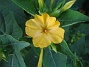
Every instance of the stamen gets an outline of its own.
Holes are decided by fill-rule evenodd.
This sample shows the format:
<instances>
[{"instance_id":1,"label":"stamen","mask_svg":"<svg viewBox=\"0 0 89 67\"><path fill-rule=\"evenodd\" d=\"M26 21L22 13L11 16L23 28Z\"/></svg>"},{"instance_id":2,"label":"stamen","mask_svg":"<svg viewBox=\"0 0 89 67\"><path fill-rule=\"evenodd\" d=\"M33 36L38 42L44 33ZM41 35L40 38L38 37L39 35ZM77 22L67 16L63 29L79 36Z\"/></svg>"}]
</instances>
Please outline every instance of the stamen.
<instances>
[{"instance_id":1,"label":"stamen","mask_svg":"<svg viewBox=\"0 0 89 67\"><path fill-rule=\"evenodd\" d=\"M44 32L47 34L48 32L45 28Z\"/></svg>"},{"instance_id":2,"label":"stamen","mask_svg":"<svg viewBox=\"0 0 89 67\"><path fill-rule=\"evenodd\" d=\"M47 29L43 29L43 32L47 34L48 32L48 30Z\"/></svg>"}]
</instances>

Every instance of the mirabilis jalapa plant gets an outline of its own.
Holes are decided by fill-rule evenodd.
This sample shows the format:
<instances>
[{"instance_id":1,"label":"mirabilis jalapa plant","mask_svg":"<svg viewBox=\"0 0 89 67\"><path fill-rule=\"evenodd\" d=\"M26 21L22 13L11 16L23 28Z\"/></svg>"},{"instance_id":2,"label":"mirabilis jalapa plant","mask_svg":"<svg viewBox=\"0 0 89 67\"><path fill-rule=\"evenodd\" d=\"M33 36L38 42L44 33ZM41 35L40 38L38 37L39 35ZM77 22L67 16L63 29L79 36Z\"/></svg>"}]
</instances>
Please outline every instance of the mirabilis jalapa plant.
<instances>
[{"instance_id":1,"label":"mirabilis jalapa plant","mask_svg":"<svg viewBox=\"0 0 89 67\"><path fill-rule=\"evenodd\" d=\"M56 17L60 15L60 13L61 13L69 9L75 2L75 0L70 1L65 4L60 10L55 9L53 13L52 11L52 13L48 15L47 12L43 11L45 7L47 5L45 5L43 0L38 0L39 6L39 14L41 15L36 15L35 14L34 19L30 19L26 22L26 26L25 30L27 35L31 37L32 37L32 39L34 47L38 47L42 50L41 51L39 58L39 61L37 67L42 67L42 61L43 53L43 49L47 47L53 42L54 44L58 44L62 42L64 38L64 28L63 30L60 26L59 28L60 24L60 23L57 19L56 21ZM53 3L53 0L51 0L50 5L50 7ZM58 11L58 13L57 15L55 11ZM50 17L49 15L53 16L55 17ZM40 11L41 9L42 11Z\"/></svg>"},{"instance_id":2,"label":"mirabilis jalapa plant","mask_svg":"<svg viewBox=\"0 0 89 67\"><path fill-rule=\"evenodd\" d=\"M15 42L13 46L14 50L15 49L16 56L21 54L19 53L18 55L17 53L28 45L28 43L33 44L30 47L34 49L34 50L37 49L41 49L37 52L35 51L35 53L36 53L38 57L39 55L39 60L37 60L37 65L34 66L38 67L66 67L67 61L67 57L68 55L71 59L73 63L73 66L76 67L83 67L82 63L81 62L77 56L76 57L76 53L74 53L69 49L68 45L64 39L65 39L66 31L67 30L63 29L69 26L71 26L75 24L87 21L89 21L89 17L86 16L78 12L71 9L70 9L72 6L76 1L77 0L11 0L21 8L27 12L27 13L31 15L29 19L25 23L25 33L27 38L32 41L31 43L29 42L23 43L21 40L21 42L13 39L10 35L9 37L8 35L9 39L11 38L13 40L10 40L13 44L14 40ZM21 67L33 67L33 66L29 66L25 65L25 63L21 58L21 62L19 61ZM21 45L27 44L27 45L26 45L22 47L20 47L19 43L23 44ZM31 60L28 61L31 62ZM16 45L18 44L19 46ZM23 62L22 64L20 63ZM19 57L21 57L20 55ZM32 63L34 63L33 61Z\"/></svg>"}]
</instances>

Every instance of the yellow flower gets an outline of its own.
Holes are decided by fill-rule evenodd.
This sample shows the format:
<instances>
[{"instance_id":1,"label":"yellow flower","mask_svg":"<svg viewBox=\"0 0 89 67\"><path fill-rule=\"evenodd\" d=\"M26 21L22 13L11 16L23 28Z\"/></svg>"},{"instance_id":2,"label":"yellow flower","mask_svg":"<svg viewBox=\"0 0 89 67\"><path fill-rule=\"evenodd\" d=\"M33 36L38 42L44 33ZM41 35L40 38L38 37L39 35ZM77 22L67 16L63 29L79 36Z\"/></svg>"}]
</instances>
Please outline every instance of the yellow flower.
<instances>
[{"instance_id":1,"label":"yellow flower","mask_svg":"<svg viewBox=\"0 0 89 67\"><path fill-rule=\"evenodd\" d=\"M35 47L38 47L43 48L49 46L51 43L52 42L56 44L59 43L61 43L64 37L64 29L60 28L59 25L60 27L60 22L56 20L56 18L55 17L51 17L46 13L42 14L41 16L39 15L35 15L34 19L31 19L26 22L26 26L25 31L26 29L26 34L31 37L32 37L32 40Z\"/></svg>"}]
</instances>

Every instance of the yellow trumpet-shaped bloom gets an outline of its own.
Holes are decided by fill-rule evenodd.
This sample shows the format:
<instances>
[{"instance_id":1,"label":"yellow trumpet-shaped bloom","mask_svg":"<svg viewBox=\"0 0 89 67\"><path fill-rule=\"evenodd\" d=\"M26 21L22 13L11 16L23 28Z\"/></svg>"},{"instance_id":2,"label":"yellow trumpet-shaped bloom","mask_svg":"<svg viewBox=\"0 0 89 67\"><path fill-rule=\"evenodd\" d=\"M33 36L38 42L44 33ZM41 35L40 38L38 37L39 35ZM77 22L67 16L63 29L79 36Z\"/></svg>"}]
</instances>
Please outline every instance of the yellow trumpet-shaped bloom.
<instances>
[{"instance_id":1,"label":"yellow trumpet-shaped bloom","mask_svg":"<svg viewBox=\"0 0 89 67\"><path fill-rule=\"evenodd\" d=\"M59 28L60 24L60 22L56 20L56 18L55 17L51 17L46 13L42 14L41 16L39 15L35 15L34 19L29 19L31 20L26 21L26 26L25 30L27 35L33 38L32 39L32 40L35 47L38 47L43 48L49 46L51 43L52 42L56 44L59 43L61 43L64 37L64 28L63 30L60 26Z\"/></svg>"}]
</instances>

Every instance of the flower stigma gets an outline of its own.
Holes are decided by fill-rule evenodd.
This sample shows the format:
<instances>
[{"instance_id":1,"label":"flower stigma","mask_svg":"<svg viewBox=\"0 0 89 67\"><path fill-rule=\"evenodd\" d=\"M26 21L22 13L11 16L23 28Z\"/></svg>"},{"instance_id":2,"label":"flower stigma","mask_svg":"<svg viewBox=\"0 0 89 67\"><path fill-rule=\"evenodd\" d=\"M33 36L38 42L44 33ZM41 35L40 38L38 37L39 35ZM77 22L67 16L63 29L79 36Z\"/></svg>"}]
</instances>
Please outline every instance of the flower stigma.
<instances>
[{"instance_id":1,"label":"flower stigma","mask_svg":"<svg viewBox=\"0 0 89 67\"><path fill-rule=\"evenodd\" d=\"M47 29L43 29L43 31L46 35L48 32L48 30Z\"/></svg>"}]
</instances>

